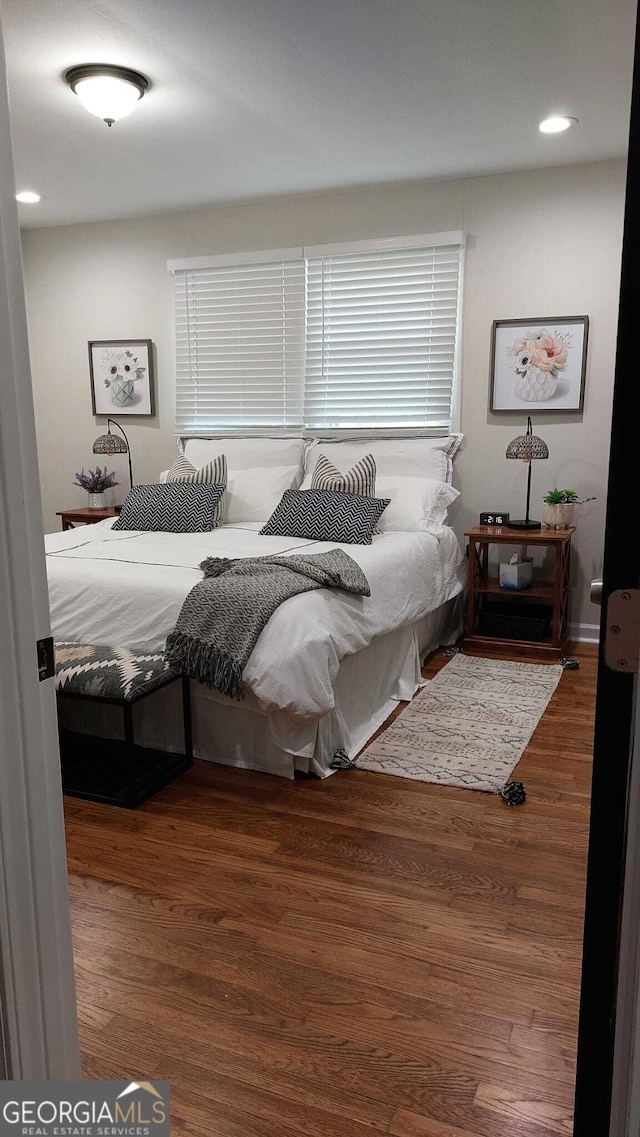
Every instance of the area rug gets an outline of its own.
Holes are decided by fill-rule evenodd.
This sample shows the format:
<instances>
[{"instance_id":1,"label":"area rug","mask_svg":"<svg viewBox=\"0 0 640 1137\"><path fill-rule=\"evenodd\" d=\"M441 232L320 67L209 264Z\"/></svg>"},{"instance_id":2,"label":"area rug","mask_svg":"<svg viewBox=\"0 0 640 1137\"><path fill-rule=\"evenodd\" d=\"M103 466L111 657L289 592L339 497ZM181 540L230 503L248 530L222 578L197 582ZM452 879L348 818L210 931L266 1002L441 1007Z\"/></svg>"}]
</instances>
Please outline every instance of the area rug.
<instances>
[{"instance_id":1,"label":"area rug","mask_svg":"<svg viewBox=\"0 0 640 1137\"><path fill-rule=\"evenodd\" d=\"M495 793L501 793L535 730L562 675L562 666L503 661L458 654L421 690L386 730L357 759L356 767L411 779Z\"/></svg>"}]
</instances>

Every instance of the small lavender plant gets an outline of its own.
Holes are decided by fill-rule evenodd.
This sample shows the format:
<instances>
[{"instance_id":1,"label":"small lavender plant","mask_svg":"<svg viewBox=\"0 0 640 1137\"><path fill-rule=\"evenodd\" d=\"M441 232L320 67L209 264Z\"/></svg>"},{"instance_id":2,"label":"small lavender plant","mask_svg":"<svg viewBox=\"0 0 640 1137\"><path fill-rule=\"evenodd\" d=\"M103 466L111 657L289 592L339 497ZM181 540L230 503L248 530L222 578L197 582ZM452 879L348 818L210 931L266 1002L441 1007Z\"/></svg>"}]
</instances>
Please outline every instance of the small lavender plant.
<instances>
[{"instance_id":1,"label":"small lavender plant","mask_svg":"<svg viewBox=\"0 0 640 1137\"><path fill-rule=\"evenodd\" d=\"M88 493L101 493L119 484L115 479L115 471L108 473L106 465L104 470L97 466L95 470L90 470L87 472L83 469L75 474L75 480L73 484L79 486Z\"/></svg>"}]
</instances>

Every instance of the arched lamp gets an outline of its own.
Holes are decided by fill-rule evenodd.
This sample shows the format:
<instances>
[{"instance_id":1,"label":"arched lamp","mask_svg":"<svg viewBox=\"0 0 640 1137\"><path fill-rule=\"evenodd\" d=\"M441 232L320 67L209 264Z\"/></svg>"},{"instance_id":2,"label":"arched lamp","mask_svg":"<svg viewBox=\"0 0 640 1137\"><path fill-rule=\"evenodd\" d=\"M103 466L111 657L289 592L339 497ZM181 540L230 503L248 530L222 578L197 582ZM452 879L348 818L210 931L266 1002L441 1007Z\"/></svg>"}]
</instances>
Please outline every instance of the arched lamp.
<instances>
[{"instance_id":1,"label":"arched lamp","mask_svg":"<svg viewBox=\"0 0 640 1137\"><path fill-rule=\"evenodd\" d=\"M93 443L93 454L110 455L124 453L128 453L128 459L130 482L130 488L133 488L132 465L130 448L128 439L122 427L114 420L107 418L108 433L100 436ZM123 440L119 436L111 433L109 429L110 425L114 425L123 434Z\"/></svg>"}]
</instances>

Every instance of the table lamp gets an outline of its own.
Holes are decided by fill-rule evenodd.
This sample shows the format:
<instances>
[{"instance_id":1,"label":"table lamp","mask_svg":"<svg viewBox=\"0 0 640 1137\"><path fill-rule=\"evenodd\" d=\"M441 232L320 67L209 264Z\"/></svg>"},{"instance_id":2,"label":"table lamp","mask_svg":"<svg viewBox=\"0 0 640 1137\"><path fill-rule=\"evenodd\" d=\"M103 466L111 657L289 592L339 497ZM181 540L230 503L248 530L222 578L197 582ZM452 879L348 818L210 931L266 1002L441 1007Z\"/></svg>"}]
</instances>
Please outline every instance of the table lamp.
<instances>
[{"instance_id":1,"label":"table lamp","mask_svg":"<svg viewBox=\"0 0 640 1137\"><path fill-rule=\"evenodd\" d=\"M93 453L97 454L112 455L122 453L128 453L128 458L130 484L130 488L133 488L133 484L131 454L128 439L122 427L114 420L108 417L107 422L108 432L98 437L93 444ZM123 434L123 440L110 432L110 425L114 425Z\"/></svg>"},{"instance_id":2,"label":"table lamp","mask_svg":"<svg viewBox=\"0 0 640 1137\"><path fill-rule=\"evenodd\" d=\"M509 528L532 531L541 529L541 522L532 520L529 515L530 507L531 481L531 464L533 459L548 459L549 451L545 442L539 437L533 434L531 417L527 418L527 431L525 435L518 436L509 443L506 452L506 459L520 459L528 464L526 508L526 515L524 519L516 520L509 520Z\"/></svg>"}]
</instances>

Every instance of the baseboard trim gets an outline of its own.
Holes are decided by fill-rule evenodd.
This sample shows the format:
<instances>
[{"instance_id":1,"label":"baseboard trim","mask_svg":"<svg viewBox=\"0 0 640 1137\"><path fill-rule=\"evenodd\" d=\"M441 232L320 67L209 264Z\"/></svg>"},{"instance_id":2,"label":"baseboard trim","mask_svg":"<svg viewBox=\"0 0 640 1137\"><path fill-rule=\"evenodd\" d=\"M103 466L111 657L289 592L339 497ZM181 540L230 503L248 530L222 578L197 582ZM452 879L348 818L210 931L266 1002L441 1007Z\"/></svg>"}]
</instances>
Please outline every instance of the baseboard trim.
<instances>
[{"instance_id":1,"label":"baseboard trim","mask_svg":"<svg viewBox=\"0 0 640 1137\"><path fill-rule=\"evenodd\" d=\"M600 635L600 624L575 623L569 624L569 639L575 642L581 642L598 644Z\"/></svg>"}]
</instances>

